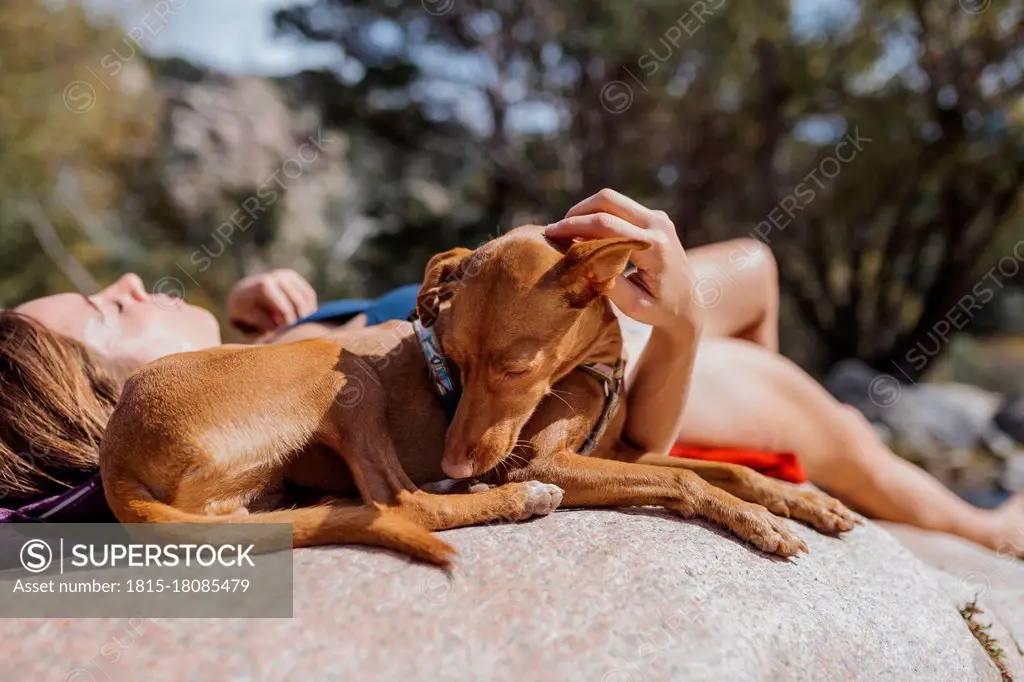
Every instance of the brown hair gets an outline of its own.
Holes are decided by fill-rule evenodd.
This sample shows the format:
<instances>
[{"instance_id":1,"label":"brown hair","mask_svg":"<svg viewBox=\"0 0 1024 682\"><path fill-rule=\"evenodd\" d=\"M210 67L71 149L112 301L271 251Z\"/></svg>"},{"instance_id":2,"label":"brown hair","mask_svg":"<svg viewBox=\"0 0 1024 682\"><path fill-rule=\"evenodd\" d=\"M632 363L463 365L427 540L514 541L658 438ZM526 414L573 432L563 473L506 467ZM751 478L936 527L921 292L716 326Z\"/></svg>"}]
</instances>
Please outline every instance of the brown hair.
<instances>
[{"instance_id":1,"label":"brown hair","mask_svg":"<svg viewBox=\"0 0 1024 682\"><path fill-rule=\"evenodd\" d=\"M82 344L50 330L37 321L15 312L0 310L0 504L8 507L61 492L88 479L98 469L97 454L99 441L120 394L127 371L91 352Z\"/></svg>"}]
</instances>

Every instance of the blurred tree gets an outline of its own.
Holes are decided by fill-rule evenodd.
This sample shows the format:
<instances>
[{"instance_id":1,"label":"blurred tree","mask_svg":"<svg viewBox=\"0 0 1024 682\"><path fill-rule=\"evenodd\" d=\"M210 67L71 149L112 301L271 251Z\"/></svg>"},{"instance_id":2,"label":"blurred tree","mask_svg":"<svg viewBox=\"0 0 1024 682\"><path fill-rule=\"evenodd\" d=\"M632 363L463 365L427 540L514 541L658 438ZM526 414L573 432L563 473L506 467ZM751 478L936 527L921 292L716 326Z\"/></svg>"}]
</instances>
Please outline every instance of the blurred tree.
<instances>
[{"instance_id":1,"label":"blurred tree","mask_svg":"<svg viewBox=\"0 0 1024 682\"><path fill-rule=\"evenodd\" d=\"M7 0L0 5L0 245L0 272L0 304L9 304L70 287L92 288L90 270L102 277L115 275L124 255L118 249L117 217L124 197L122 178L146 152L156 121L152 93L146 88L144 71L127 69L129 44L119 29L89 21L80 3ZM111 55L122 55L115 74Z\"/></svg>"},{"instance_id":2,"label":"blurred tree","mask_svg":"<svg viewBox=\"0 0 1024 682\"><path fill-rule=\"evenodd\" d=\"M976 284L992 270L1024 234L1017 211L1024 168L1021 55L1024 48L1021 0L995 4L950 0L839 0L814 5L780 0L746 3L706 0L688 5L666 0L632 2L423 0L419 5L388 0L319 0L279 12L275 22L283 34L339 45L344 56L337 73L305 74L328 120L367 131L367 144L387 144L392 178L427 177L450 191L449 210L422 215L397 201L395 184L380 188L380 213L389 212L395 223L375 268L386 279L386 264L451 246L457 237L468 242L525 219L552 219L585 194L609 185L670 213L687 244L749 234L770 244L780 260L785 293L820 351L813 368L822 369L850 355L915 379L945 346L929 341L936 331L970 318L991 300Z\"/></svg>"}]
</instances>

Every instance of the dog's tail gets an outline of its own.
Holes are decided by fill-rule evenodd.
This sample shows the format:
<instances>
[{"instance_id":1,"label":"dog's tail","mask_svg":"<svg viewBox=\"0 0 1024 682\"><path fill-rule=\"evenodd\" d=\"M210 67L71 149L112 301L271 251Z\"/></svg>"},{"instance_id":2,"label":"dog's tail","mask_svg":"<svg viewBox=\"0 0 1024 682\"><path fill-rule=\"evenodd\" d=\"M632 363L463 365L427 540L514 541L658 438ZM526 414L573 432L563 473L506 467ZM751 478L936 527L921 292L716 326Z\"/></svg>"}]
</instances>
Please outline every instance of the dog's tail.
<instances>
[{"instance_id":1,"label":"dog's tail","mask_svg":"<svg viewBox=\"0 0 1024 682\"><path fill-rule=\"evenodd\" d=\"M425 527L408 519L396 511L369 505L346 506L339 504L329 504L239 515L206 515L186 512L159 501L141 484L122 484L106 497L118 520L124 523L136 523L233 525L244 535L244 526L254 524L290 524L292 528L292 547L303 547L334 544L361 544L387 548L444 567L449 566L457 551L450 545L437 538ZM256 551L261 551L257 542Z\"/></svg>"}]
</instances>

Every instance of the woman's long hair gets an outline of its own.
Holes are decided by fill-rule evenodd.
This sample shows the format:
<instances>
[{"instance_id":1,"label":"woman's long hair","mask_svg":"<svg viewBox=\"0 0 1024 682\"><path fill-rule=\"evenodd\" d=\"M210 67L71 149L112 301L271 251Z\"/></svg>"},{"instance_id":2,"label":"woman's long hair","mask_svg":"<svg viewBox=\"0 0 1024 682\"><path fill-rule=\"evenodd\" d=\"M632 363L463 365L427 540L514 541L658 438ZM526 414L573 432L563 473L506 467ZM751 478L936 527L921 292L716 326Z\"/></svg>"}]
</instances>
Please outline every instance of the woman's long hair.
<instances>
[{"instance_id":1,"label":"woman's long hair","mask_svg":"<svg viewBox=\"0 0 1024 682\"><path fill-rule=\"evenodd\" d=\"M82 344L52 331L33 319L12 311L0 311L0 506L11 507L63 491L87 480L98 468L98 446L109 417L117 402L127 372L103 358L92 353Z\"/></svg>"}]
</instances>

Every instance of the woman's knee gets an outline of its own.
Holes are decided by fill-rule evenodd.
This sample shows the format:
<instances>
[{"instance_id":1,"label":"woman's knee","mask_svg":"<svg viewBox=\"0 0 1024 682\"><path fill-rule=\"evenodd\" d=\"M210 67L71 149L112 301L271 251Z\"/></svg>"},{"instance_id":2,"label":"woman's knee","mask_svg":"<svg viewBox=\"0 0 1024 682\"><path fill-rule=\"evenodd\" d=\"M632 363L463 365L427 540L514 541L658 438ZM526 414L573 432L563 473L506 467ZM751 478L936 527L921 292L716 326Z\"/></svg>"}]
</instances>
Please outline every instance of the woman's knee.
<instances>
[{"instance_id":1,"label":"woman's knee","mask_svg":"<svg viewBox=\"0 0 1024 682\"><path fill-rule=\"evenodd\" d=\"M746 339L774 351L778 350L778 318L779 304L778 273L775 259L767 245L757 240L740 238L688 250L695 277L695 291L700 291L704 300L711 299L705 306L704 336L708 338L731 337Z\"/></svg>"},{"instance_id":2,"label":"woman's knee","mask_svg":"<svg viewBox=\"0 0 1024 682\"><path fill-rule=\"evenodd\" d=\"M691 250L697 277L705 274L709 277L718 278L726 271L728 283L737 285L743 290L742 294L747 301L756 296L764 297L764 307L770 310L777 309L779 293L779 279L777 262L770 247L762 241L751 238L739 238Z\"/></svg>"},{"instance_id":3,"label":"woman's knee","mask_svg":"<svg viewBox=\"0 0 1024 682\"><path fill-rule=\"evenodd\" d=\"M763 291L769 294L773 299L777 300L779 288L779 278L777 261L770 247L762 241L751 238L735 239L736 249L740 254L735 262L739 271L749 270L764 287Z\"/></svg>"}]
</instances>

